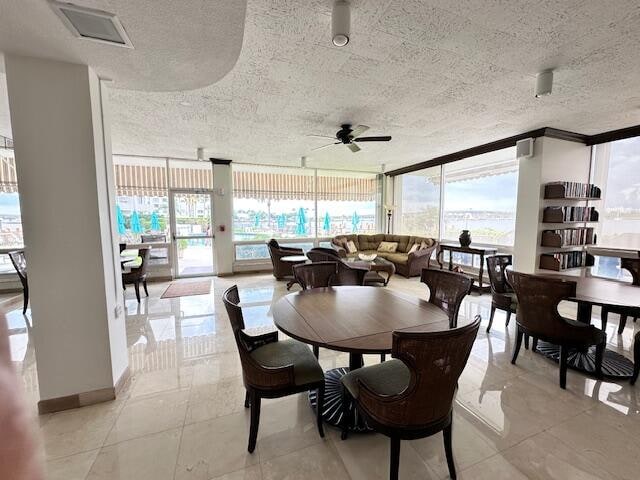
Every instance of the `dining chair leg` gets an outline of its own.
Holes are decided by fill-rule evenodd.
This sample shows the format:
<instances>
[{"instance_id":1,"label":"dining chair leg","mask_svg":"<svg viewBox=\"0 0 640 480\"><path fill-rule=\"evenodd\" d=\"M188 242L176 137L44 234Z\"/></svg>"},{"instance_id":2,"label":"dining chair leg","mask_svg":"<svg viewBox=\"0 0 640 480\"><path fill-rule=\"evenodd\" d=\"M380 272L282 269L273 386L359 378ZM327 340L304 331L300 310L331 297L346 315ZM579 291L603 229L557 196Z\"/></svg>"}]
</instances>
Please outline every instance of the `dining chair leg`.
<instances>
[{"instance_id":1,"label":"dining chair leg","mask_svg":"<svg viewBox=\"0 0 640 480\"><path fill-rule=\"evenodd\" d=\"M532 352L537 352L538 338L533 338L532 341Z\"/></svg>"},{"instance_id":2,"label":"dining chair leg","mask_svg":"<svg viewBox=\"0 0 640 480\"><path fill-rule=\"evenodd\" d=\"M134 282L134 287L137 300L138 303L140 303L140 299L139 282L137 281Z\"/></svg>"},{"instance_id":3,"label":"dining chair leg","mask_svg":"<svg viewBox=\"0 0 640 480\"><path fill-rule=\"evenodd\" d=\"M596 346L595 367L595 376L598 378L602 378L602 366L604 354L606 346L606 341Z\"/></svg>"},{"instance_id":4,"label":"dining chair leg","mask_svg":"<svg viewBox=\"0 0 640 480\"><path fill-rule=\"evenodd\" d=\"M445 451L449 473L451 479L456 479L456 475L455 466L453 458L452 443L452 422L446 427L444 428L443 432Z\"/></svg>"},{"instance_id":5,"label":"dining chair leg","mask_svg":"<svg viewBox=\"0 0 640 480\"><path fill-rule=\"evenodd\" d=\"M489 333L492 325L496 309L496 308L493 304L491 307L489 322L486 329L486 332Z\"/></svg>"},{"instance_id":6,"label":"dining chair leg","mask_svg":"<svg viewBox=\"0 0 640 480\"><path fill-rule=\"evenodd\" d=\"M147 297L149 296L147 286L147 282L145 278L143 281L143 285L145 293Z\"/></svg>"},{"instance_id":7,"label":"dining chair leg","mask_svg":"<svg viewBox=\"0 0 640 480\"><path fill-rule=\"evenodd\" d=\"M512 313L509 309L506 314L506 318L505 327L509 327L507 326L509 325Z\"/></svg>"},{"instance_id":8,"label":"dining chair leg","mask_svg":"<svg viewBox=\"0 0 640 480\"><path fill-rule=\"evenodd\" d=\"M568 347L560 345L560 357L559 361L560 365L560 386L562 389L566 389L567 363L568 363Z\"/></svg>"},{"instance_id":9,"label":"dining chair leg","mask_svg":"<svg viewBox=\"0 0 640 480\"><path fill-rule=\"evenodd\" d=\"M255 449L257 438L259 423L260 413L261 399L258 393L252 390L251 395L250 404L251 402L251 414L250 431L248 447L248 452L252 454Z\"/></svg>"},{"instance_id":10,"label":"dining chair leg","mask_svg":"<svg viewBox=\"0 0 640 480\"><path fill-rule=\"evenodd\" d=\"M399 476L400 447L401 438L395 437L391 437L390 440L390 480L398 480Z\"/></svg>"},{"instance_id":11,"label":"dining chair leg","mask_svg":"<svg viewBox=\"0 0 640 480\"><path fill-rule=\"evenodd\" d=\"M526 334L524 336L524 345L526 350L530 349L529 348L529 336L530 335Z\"/></svg>"},{"instance_id":12,"label":"dining chair leg","mask_svg":"<svg viewBox=\"0 0 640 480\"><path fill-rule=\"evenodd\" d=\"M603 307L601 309L601 330L606 331L606 327L608 322L608 312L607 308Z\"/></svg>"},{"instance_id":13,"label":"dining chair leg","mask_svg":"<svg viewBox=\"0 0 640 480\"><path fill-rule=\"evenodd\" d=\"M351 421L351 408L352 400L350 395L345 387L343 385L342 390L342 408L341 429L342 427L341 438L342 440L346 440L348 436L349 428Z\"/></svg>"},{"instance_id":14,"label":"dining chair leg","mask_svg":"<svg viewBox=\"0 0 640 480\"><path fill-rule=\"evenodd\" d=\"M316 411L317 421L317 426L318 432L321 438L324 438L323 421L324 402L325 390L324 384L317 389L317 402L316 406L317 412Z\"/></svg>"},{"instance_id":15,"label":"dining chair leg","mask_svg":"<svg viewBox=\"0 0 640 480\"><path fill-rule=\"evenodd\" d=\"M23 290L23 314L26 314L27 309L29 300L29 291L28 287L24 287Z\"/></svg>"},{"instance_id":16,"label":"dining chair leg","mask_svg":"<svg viewBox=\"0 0 640 480\"><path fill-rule=\"evenodd\" d=\"M319 357L319 347L315 345L311 348L313 349L313 353L317 360Z\"/></svg>"},{"instance_id":17,"label":"dining chair leg","mask_svg":"<svg viewBox=\"0 0 640 480\"><path fill-rule=\"evenodd\" d=\"M634 385L637 379L640 372L640 337L636 337L634 345L634 371L630 381L631 385Z\"/></svg>"},{"instance_id":18,"label":"dining chair leg","mask_svg":"<svg viewBox=\"0 0 640 480\"><path fill-rule=\"evenodd\" d=\"M516 342L514 346L514 349L511 361L512 364L515 364L520 348L521 348L522 340L524 334L518 325L516 335Z\"/></svg>"},{"instance_id":19,"label":"dining chair leg","mask_svg":"<svg viewBox=\"0 0 640 480\"><path fill-rule=\"evenodd\" d=\"M386 355L387 354L384 353L380 354L380 360L381 362L385 362L386 360Z\"/></svg>"},{"instance_id":20,"label":"dining chair leg","mask_svg":"<svg viewBox=\"0 0 640 480\"><path fill-rule=\"evenodd\" d=\"M244 405L245 408L249 408L250 406L250 393L248 389L245 394L245 398Z\"/></svg>"},{"instance_id":21,"label":"dining chair leg","mask_svg":"<svg viewBox=\"0 0 640 480\"><path fill-rule=\"evenodd\" d=\"M620 317L618 329L618 333L620 336L623 332L626 325L627 319L627 315L623 314L620 314Z\"/></svg>"}]
</instances>

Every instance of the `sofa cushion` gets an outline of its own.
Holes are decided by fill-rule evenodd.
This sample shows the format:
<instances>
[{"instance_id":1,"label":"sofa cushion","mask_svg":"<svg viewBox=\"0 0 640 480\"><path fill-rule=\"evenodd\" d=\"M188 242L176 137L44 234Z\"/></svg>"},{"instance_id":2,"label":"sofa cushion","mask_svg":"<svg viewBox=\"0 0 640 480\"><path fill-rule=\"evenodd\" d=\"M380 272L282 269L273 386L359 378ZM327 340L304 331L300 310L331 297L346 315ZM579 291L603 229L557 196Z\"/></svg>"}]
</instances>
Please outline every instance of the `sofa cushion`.
<instances>
[{"instance_id":1,"label":"sofa cushion","mask_svg":"<svg viewBox=\"0 0 640 480\"><path fill-rule=\"evenodd\" d=\"M397 252L398 244L397 242L391 242L381 241L377 249L378 252L393 253Z\"/></svg>"},{"instance_id":2,"label":"sofa cushion","mask_svg":"<svg viewBox=\"0 0 640 480\"><path fill-rule=\"evenodd\" d=\"M339 235L335 237L331 240L335 244L340 244L335 242L340 242L344 244L344 248L346 249L346 244L347 246L348 241L353 241L355 244L357 249L359 250L361 249L358 240L358 235L353 234L349 235Z\"/></svg>"},{"instance_id":3,"label":"sofa cushion","mask_svg":"<svg viewBox=\"0 0 640 480\"><path fill-rule=\"evenodd\" d=\"M385 234L377 234L375 235L358 235L358 241L361 250L377 250L378 246L384 240Z\"/></svg>"},{"instance_id":4,"label":"sofa cushion","mask_svg":"<svg viewBox=\"0 0 640 480\"><path fill-rule=\"evenodd\" d=\"M384 241L391 242L397 242L398 244L397 252L406 253L410 248L411 244L409 244L409 235L384 235Z\"/></svg>"},{"instance_id":5,"label":"sofa cushion","mask_svg":"<svg viewBox=\"0 0 640 480\"><path fill-rule=\"evenodd\" d=\"M347 252L351 254L358 252L358 248L353 240L348 240L347 243Z\"/></svg>"}]
</instances>

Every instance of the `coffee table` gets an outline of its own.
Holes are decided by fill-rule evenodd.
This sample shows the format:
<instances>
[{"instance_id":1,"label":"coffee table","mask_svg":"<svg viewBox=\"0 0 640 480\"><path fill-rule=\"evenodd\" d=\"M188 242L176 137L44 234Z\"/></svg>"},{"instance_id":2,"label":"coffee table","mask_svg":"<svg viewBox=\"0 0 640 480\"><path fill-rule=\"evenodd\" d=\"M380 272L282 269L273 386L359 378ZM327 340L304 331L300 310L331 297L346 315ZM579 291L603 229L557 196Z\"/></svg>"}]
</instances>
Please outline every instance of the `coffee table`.
<instances>
[{"instance_id":1,"label":"coffee table","mask_svg":"<svg viewBox=\"0 0 640 480\"><path fill-rule=\"evenodd\" d=\"M365 285L371 285L377 283L381 283L385 286L388 285L390 279L396 271L395 265L391 262L381 257L377 257L371 261L363 260L357 257L344 259L349 265L367 268L371 271L365 276Z\"/></svg>"}]
</instances>

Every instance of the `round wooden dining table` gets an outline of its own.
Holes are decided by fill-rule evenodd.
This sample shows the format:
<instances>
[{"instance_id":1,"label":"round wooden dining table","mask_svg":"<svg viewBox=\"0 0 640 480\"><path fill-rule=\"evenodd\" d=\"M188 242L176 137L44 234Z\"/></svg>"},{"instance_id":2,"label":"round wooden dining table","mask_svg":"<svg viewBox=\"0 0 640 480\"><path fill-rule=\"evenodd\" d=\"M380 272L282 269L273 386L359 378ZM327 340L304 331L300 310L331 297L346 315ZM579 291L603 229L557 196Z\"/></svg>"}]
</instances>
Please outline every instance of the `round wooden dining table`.
<instances>
[{"instance_id":1,"label":"round wooden dining table","mask_svg":"<svg viewBox=\"0 0 640 480\"><path fill-rule=\"evenodd\" d=\"M597 306L607 309L636 309L640 312L640 287L629 283L588 276L578 277L561 275L560 277L566 280L576 282L576 296L566 300L577 302L578 307L577 320L586 323L591 323L593 306ZM624 356L610 349L606 349L603 360L602 369L603 375L616 378L629 378L633 372L633 362ZM568 359L568 367L591 374L595 374L595 346L585 351L576 350L570 353ZM538 342L538 352L554 360L559 361L559 347L545 342ZM559 275L554 275L555 279Z\"/></svg>"},{"instance_id":2,"label":"round wooden dining table","mask_svg":"<svg viewBox=\"0 0 640 480\"><path fill-rule=\"evenodd\" d=\"M276 302L273 308L273 316L276 327L290 337L314 346L349 353L349 366L337 368L325 372L325 410L322 415L327 423L339 426L342 412L342 390L340 379L350 370L363 367L363 354L375 354L390 353L392 348L392 331L427 332L449 329L449 317L437 307L424 300L377 287L357 286L343 286L305 290L287 295ZM365 431L369 429L361 418L357 416L350 428L355 431ZM310 392L310 400L315 409L315 392ZM464 324L464 319L459 319L460 324Z\"/></svg>"}]
</instances>

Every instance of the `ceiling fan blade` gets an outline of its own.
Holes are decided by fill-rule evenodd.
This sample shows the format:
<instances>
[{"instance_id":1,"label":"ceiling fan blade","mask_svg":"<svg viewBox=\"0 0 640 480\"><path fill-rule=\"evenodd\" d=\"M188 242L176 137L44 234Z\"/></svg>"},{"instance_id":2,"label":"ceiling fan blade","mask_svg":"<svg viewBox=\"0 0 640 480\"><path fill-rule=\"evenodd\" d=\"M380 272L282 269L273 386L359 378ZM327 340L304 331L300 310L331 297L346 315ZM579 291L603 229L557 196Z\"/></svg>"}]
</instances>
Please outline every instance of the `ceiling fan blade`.
<instances>
[{"instance_id":1,"label":"ceiling fan blade","mask_svg":"<svg viewBox=\"0 0 640 480\"><path fill-rule=\"evenodd\" d=\"M335 136L329 136L321 135L309 134L304 136L309 137L324 138L331 139L335 139Z\"/></svg>"},{"instance_id":2,"label":"ceiling fan blade","mask_svg":"<svg viewBox=\"0 0 640 480\"><path fill-rule=\"evenodd\" d=\"M312 149L311 151L314 151L326 148L340 143L342 142L336 142L334 143L328 144L318 147Z\"/></svg>"},{"instance_id":3,"label":"ceiling fan blade","mask_svg":"<svg viewBox=\"0 0 640 480\"><path fill-rule=\"evenodd\" d=\"M390 136L372 136L370 137L366 137L354 138L353 141L360 142L384 142L389 141L393 138Z\"/></svg>"},{"instance_id":4,"label":"ceiling fan blade","mask_svg":"<svg viewBox=\"0 0 640 480\"><path fill-rule=\"evenodd\" d=\"M352 131L349 135L353 138L355 138L361 135L370 128L371 127L369 127L365 125L357 125Z\"/></svg>"},{"instance_id":5,"label":"ceiling fan blade","mask_svg":"<svg viewBox=\"0 0 640 480\"><path fill-rule=\"evenodd\" d=\"M362 149L355 144L347 144L347 147L354 153L356 153L360 151Z\"/></svg>"}]
</instances>

